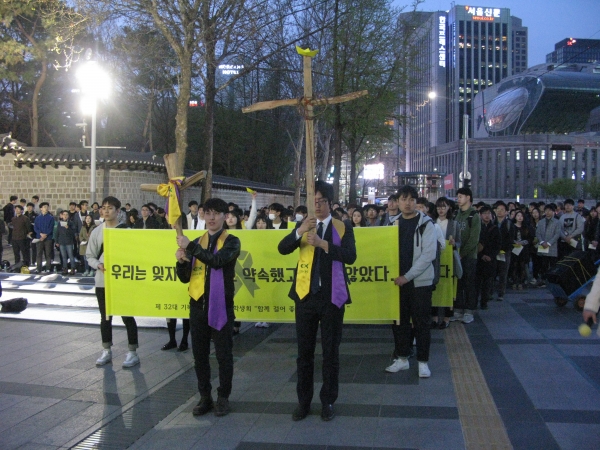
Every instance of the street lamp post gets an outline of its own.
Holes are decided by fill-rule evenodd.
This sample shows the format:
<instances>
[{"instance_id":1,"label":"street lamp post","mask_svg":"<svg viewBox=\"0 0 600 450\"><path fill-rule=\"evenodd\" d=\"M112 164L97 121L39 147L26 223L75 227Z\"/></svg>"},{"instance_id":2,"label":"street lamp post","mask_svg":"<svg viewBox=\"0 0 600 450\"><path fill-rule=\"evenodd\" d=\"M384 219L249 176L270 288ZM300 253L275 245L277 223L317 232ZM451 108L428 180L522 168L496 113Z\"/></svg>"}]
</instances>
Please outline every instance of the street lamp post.
<instances>
[{"instance_id":1,"label":"street lamp post","mask_svg":"<svg viewBox=\"0 0 600 450\"><path fill-rule=\"evenodd\" d=\"M98 100L108 97L110 82L108 75L98 66L97 62L90 60L83 64L77 72L77 76L81 85L81 91L84 95L82 102L82 108L85 114L91 114L91 144L90 167L91 172L90 187L90 200L93 204L96 200L96 164L97 108Z\"/></svg>"}]
</instances>

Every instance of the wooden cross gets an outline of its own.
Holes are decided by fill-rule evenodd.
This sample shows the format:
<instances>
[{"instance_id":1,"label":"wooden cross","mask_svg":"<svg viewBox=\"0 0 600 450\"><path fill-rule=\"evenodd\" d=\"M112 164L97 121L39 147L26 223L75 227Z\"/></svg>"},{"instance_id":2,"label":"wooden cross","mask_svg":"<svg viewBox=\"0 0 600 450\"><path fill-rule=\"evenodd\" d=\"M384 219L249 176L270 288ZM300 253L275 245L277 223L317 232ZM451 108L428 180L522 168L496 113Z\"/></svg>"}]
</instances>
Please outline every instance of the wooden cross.
<instances>
[{"instance_id":1,"label":"wooden cross","mask_svg":"<svg viewBox=\"0 0 600 450\"><path fill-rule=\"evenodd\" d=\"M170 181L182 175L177 175L178 159L178 154L176 153L164 154L164 160L168 178ZM184 179L179 188L180 191L185 190L206 177L206 171L201 171L193 175ZM178 236L183 234L182 229L182 218L183 214L182 195L179 198L179 207L182 215L177 219L176 225L173 225L176 231ZM160 185L156 184L141 184L139 188L143 191L158 193L157 192Z\"/></svg>"},{"instance_id":2,"label":"wooden cross","mask_svg":"<svg viewBox=\"0 0 600 450\"><path fill-rule=\"evenodd\" d=\"M314 106L342 103L359 98L368 94L367 90L359 91L334 97L323 99L313 99L312 82L312 59L318 52L318 50L303 49L296 46L297 53L303 57L304 98L299 99L288 99L259 102L242 109L243 113L272 109L282 106L295 106L300 105L304 110L306 137L306 185L308 217L315 217L314 191L315 153L314 116L313 110Z\"/></svg>"}]
</instances>

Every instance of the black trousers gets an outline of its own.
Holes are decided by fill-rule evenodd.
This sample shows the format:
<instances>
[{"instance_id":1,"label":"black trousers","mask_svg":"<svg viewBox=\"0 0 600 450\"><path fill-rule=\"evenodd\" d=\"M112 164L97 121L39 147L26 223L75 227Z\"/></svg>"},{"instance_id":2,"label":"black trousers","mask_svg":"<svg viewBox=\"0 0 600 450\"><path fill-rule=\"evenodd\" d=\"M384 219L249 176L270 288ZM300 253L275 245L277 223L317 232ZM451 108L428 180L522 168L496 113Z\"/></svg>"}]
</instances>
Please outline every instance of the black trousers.
<instances>
[{"instance_id":1,"label":"black trousers","mask_svg":"<svg viewBox=\"0 0 600 450\"><path fill-rule=\"evenodd\" d=\"M26 238L27 239L17 240L13 239L12 243L13 247L13 251L15 260L15 263L19 263L21 260L21 255L26 266L29 266L30 262L30 253L29 244L30 240Z\"/></svg>"},{"instance_id":2,"label":"black trousers","mask_svg":"<svg viewBox=\"0 0 600 450\"><path fill-rule=\"evenodd\" d=\"M318 327L320 323L323 360L322 376L323 382L320 393L321 404L332 404L337 400L339 387L339 347L341 342L345 304L340 308L333 304L329 295L325 296L320 291L315 294L309 294L303 302L296 302L295 318L298 347L297 370L297 394L300 405L304 407L309 407L314 393L314 361Z\"/></svg>"},{"instance_id":3,"label":"black trousers","mask_svg":"<svg viewBox=\"0 0 600 450\"><path fill-rule=\"evenodd\" d=\"M539 255L540 275L542 279L545 279L548 272L551 268L555 266L558 261L558 257L552 257Z\"/></svg>"},{"instance_id":4,"label":"black trousers","mask_svg":"<svg viewBox=\"0 0 600 450\"><path fill-rule=\"evenodd\" d=\"M492 300L494 287L494 281L496 273L496 259L489 262L478 260L477 265L477 298L480 298L480 305L483 307L487 306L488 302Z\"/></svg>"},{"instance_id":5,"label":"black trousers","mask_svg":"<svg viewBox=\"0 0 600 450\"><path fill-rule=\"evenodd\" d=\"M219 366L219 385L217 392L219 397L229 398L232 389L233 367L233 328L234 314L233 309L227 309L227 322L219 332L208 325L208 309L205 301L202 297L199 301L190 299L190 326L192 347L195 363L195 367L198 383L198 389L202 397L207 397L211 395L212 388L211 381L211 370L209 361L211 338L213 339L217 361Z\"/></svg>"},{"instance_id":6,"label":"black trousers","mask_svg":"<svg viewBox=\"0 0 600 450\"><path fill-rule=\"evenodd\" d=\"M95 290L97 298L101 317L100 327L103 347L108 348L113 345L112 340L112 316L107 317L106 314L105 288L97 287ZM135 350L138 346L138 331L136 322L133 317L127 317L123 316L122 319L127 331L129 350Z\"/></svg>"},{"instance_id":7,"label":"black trousers","mask_svg":"<svg viewBox=\"0 0 600 450\"><path fill-rule=\"evenodd\" d=\"M410 355L410 350L412 343L412 329L414 325L414 336L416 339L417 359L420 363L429 361L429 355L431 339L430 324L430 317L433 286L415 287L413 282L411 281L400 288L400 323L392 325L395 349L394 354L399 357L406 358Z\"/></svg>"},{"instance_id":8,"label":"black trousers","mask_svg":"<svg viewBox=\"0 0 600 450\"><path fill-rule=\"evenodd\" d=\"M512 252L510 251L505 254L505 261L497 261L497 267L498 285L497 289L498 293L498 297L504 297L505 295L508 278L509 268L510 268Z\"/></svg>"},{"instance_id":9,"label":"black trousers","mask_svg":"<svg viewBox=\"0 0 600 450\"><path fill-rule=\"evenodd\" d=\"M51 272L52 268L52 253L54 245L53 239L47 238L43 241L36 242L37 249L37 253L36 257L37 261L37 272L40 273L42 269L42 264L45 255L46 265L46 270Z\"/></svg>"},{"instance_id":10,"label":"black trousers","mask_svg":"<svg viewBox=\"0 0 600 450\"><path fill-rule=\"evenodd\" d=\"M169 336L171 342L176 342L176 329L177 319L167 319L167 324ZM188 337L190 329L190 323L189 319L182 319L183 327L183 331L181 343L188 343Z\"/></svg>"},{"instance_id":11,"label":"black trousers","mask_svg":"<svg viewBox=\"0 0 600 450\"><path fill-rule=\"evenodd\" d=\"M477 259L465 257L461 259L463 274L462 278L458 281L457 294L455 305L455 309L461 309L475 310L477 306L477 294L476 290L477 284L476 272L477 268Z\"/></svg>"}]
</instances>

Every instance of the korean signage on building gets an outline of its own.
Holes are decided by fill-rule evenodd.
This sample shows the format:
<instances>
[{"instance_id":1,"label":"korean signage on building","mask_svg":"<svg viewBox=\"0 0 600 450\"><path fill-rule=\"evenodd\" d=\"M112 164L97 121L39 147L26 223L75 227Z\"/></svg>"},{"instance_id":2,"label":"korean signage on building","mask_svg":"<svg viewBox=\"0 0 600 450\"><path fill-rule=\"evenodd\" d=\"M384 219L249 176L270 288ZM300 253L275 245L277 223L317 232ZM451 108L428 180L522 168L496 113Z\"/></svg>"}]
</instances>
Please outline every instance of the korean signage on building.
<instances>
[{"instance_id":1,"label":"korean signage on building","mask_svg":"<svg viewBox=\"0 0 600 450\"><path fill-rule=\"evenodd\" d=\"M493 21L501 17L501 8L483 7L465 6L465 8L467 15L471 16L472 20L479 21Z\"/></svg>"},{"instance_id":2,"label":"korean signage on building","mask_svg":"<svg viewBox=\"0 0 600 450\"><path fill-rule=\"evenodd\" d=\"M439 19L438 34L438 50L439 66L446 67L446 47L447 43L446 32L446 17L440 14Z\"/></svg>"}]
</instances>

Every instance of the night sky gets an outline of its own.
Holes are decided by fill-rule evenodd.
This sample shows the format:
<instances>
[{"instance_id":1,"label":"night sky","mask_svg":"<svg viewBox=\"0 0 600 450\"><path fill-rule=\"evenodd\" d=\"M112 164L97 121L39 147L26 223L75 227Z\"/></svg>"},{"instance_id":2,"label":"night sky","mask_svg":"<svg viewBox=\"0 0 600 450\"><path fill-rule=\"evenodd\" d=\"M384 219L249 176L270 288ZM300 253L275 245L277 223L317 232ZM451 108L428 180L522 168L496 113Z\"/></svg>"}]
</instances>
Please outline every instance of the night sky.
<instances>
[{"instance_id":1,"label":"night sky","mask_svg":"<svg viewBox=\"0 0 600 450\"><path fill-rule=\"evenodd\" d=\"M600 39L600 0L500 0L495 1L472 3L456 2L457 5L509 8L511 15L521 18L524 26L528 26L529 36L528 50L529 54L528 63L529 67L545 62L546 55L554 50L554 44L568 37L584 39ZM447 0L425 0L417 9L423 11L446 11L450 9L452 3ZM395 5L400 6L409 4L409 0L395 0Z\"/></svg>"}]
</instances>

